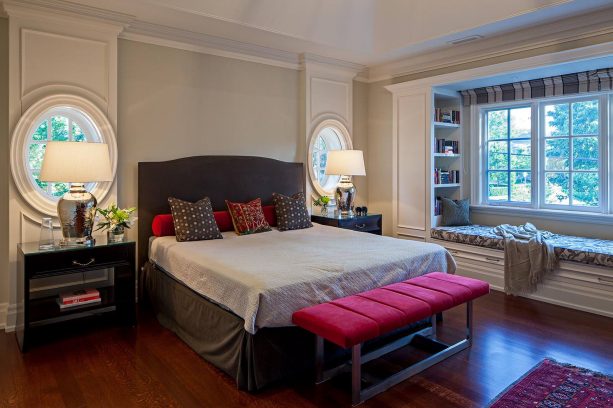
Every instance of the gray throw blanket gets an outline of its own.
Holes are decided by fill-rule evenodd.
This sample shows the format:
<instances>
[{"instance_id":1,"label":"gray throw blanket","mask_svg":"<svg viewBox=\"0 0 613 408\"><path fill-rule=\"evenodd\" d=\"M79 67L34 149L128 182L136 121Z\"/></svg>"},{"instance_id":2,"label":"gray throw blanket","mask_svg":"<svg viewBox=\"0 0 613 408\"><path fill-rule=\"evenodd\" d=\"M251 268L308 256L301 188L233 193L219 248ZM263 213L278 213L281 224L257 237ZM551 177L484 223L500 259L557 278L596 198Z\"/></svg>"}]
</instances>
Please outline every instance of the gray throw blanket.
<instances>
[{"instance_id":1,"label":"gray throw blanket","mask_svg":"<svg viewBox=\"0 0 613 408\"><path fill-rule=\"evenodd\" d=\"M521 226L515 226L504 224L493 228L491 232L504 238L505 250L505 264L504 269L505 293L515 295L525 293L531 293L537 291L537 284L543 281L546 274L554 270L557 264L557 259L553 246L546 240L553 235L546 231L539 231L531 222Z\"/></svg>"}]
</instances>

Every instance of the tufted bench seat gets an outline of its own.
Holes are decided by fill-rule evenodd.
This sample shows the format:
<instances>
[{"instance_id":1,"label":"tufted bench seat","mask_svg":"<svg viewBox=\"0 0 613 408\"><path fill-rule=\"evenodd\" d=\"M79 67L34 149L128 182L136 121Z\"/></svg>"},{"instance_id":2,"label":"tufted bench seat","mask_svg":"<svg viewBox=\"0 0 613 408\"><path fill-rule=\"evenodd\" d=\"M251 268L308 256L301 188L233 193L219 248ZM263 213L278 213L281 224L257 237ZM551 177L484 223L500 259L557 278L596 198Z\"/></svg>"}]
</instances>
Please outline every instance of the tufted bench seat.
<instances>
[{"instance_id":1,"label":"tufted bench seat","mask_svg":"<svg viewBox=\"0 0 613 408\"><path fill-rule=\"evenodd\" d=\"M358 404L409 377L468 347L472 339L472 300L489 293L489 284L479 280L436 272L343 298L302 309L293 314L293 323L317 335L317 382L324 381L340 371L339 367L323 372L323 339L329 341L343 348L352 348L352 399L354 404ZM361 389L361 365L373 359L411 343L416 336L423 336L428 335L437 353L420 362L405 369L385 380L364 390ZM467 333L465 339L451 346L436 341L435 314L465 303L467 304ZM426 318L431 318L431 326L385 346L366 355L361 355L361 344L365 342Z\"/></svg>"}]
</instances>

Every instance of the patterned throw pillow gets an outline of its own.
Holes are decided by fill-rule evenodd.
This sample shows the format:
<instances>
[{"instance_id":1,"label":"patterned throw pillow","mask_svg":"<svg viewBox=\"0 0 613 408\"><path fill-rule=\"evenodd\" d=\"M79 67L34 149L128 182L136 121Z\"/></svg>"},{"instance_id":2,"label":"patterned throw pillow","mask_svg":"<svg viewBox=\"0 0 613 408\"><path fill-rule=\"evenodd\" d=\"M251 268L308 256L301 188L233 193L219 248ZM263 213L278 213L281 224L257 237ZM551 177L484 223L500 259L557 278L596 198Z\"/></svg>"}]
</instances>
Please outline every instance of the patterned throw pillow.
<instances>
[{"instance_id":1,"label":"patterned throw pillow","mask_svg":"<svg viewBox=\"0 0 613 408\"><path fill-rule=\"evenodd\" d=\"M226 200L226 204L231 215L235 231L239 235L244 235L269 231L271 231L271 227L266 220L263 211L260 197L247 203L234 203Z\"/></svg>"},{"instance_id":2,"label":"patterned throw pillow","mask_svg":"<svg viewBox=\"0 0 613 408\"><path fill-rule=\"evenodd\" d=\"M219 239L223 238L214 217L210 199L207 197L194 203L171 197L168 200L170 205L176 236L177 242Z\"/></svg>"},{"instance_id":3,"label":"patterned throw pillow","mask_svg":"<svg viewBox=\"0 0 613 408\"><path fill-rule=\"evenodd\" d=\"M471 225L469 214L469 199L459 200L452 200L441 196L442 206L442 215L441 226L460 226Z\"/></svg>"},{"instance_id":4,"label":"patterned throw pillow","mask_svg":"<svg viewBox=\"0 0 613 408\"><path fill-rule=\"evenodd\" d=\"M309 228L313 226L310 219L306 205L304 194L300 192L289 197L278 193L273 193L273 201L275 208L277 219L277 227L279 231L284 231Z\"/></svg>"}]
</instances>

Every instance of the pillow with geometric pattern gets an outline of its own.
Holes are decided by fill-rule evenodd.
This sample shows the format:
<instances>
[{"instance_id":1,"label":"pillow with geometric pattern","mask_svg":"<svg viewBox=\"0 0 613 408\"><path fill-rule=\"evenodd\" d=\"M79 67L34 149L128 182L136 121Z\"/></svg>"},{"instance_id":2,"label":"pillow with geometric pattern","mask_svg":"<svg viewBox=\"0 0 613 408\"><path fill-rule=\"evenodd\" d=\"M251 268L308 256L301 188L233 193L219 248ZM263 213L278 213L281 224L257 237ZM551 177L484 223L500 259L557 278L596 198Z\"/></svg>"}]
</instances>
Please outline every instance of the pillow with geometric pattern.
<instances>
[{"instance_id":1,"label":"pillow with geometric pattern","mask_svg":"<svg viewBox=\"0 0 613 408\"><path fill-rule=\"evenodd\" d=\"M171 197L167 199L170 205L175 230L175 234L177 242L218 239L222 239L223 237L215 220L210 199L206 197L194 203Z\"/></svg>"},{"instance_id":2,"label":"pillow with geometric pattern","mask_svg":"<svg viewBox=\"0 0 613 408\"><path fill-rule=\"evenodd\" d=\"M278 193L273 193L273 201L277 218L277 227L279 231L295 230L309 228L313 226L311 222L309 214L306 205L304 193L300 192L289 197Z\"/></svg>"},{"instance_id":3,"label":"pillow with geometric pattern","mask_svg":"<svg viewBox=\"0 0 613 408\"><path fill-rule=\"evenodd\" d=\"M468 199L458 200L452 200L445 197L441 197L442 207L442 213L441 226L462 226L471 225L469 208L470 204Z\"/></svg>"},{"instance_id":4,"label":"pillow with geometric pattern","mask_svg":"<svg viewBox=\"0 0 613 408\"><path fill-rule=\"evenodd\" d=\"M234 203L226 200L226 204L231 216L235 231L239 235L244 235L270 231L272 230L265 217L260 198L258 198L247 203Z\"/></svg>"}]
</instances>

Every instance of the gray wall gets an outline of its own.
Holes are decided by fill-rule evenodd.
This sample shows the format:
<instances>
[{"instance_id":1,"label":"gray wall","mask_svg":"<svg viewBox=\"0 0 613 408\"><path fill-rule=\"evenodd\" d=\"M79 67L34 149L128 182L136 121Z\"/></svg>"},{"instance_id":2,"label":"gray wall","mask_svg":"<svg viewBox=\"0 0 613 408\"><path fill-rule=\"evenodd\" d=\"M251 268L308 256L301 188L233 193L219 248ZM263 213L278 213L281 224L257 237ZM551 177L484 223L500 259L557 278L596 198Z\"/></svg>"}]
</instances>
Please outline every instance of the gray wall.
<instances>
[{"instance_id":1,"label":"gray wall","mask_svg":"<svg viewBox=\"0 0 613 408\"><path fill-rule=\"evenodd\" d=\"M304 161L298 156L299 138L299 71L125 40L118 40L118 195L121 206L137 206L137 162L142 161L168 160L185 156L226 154L265 156L287 161Z\"/></svg>"},{"instance_id":2,"label":"gray wall","mask_svg":"<svg viewBox=\"0 0 613 408\"><path fill-rule=\"evenodd\" d=\"M11 177L9 166L9 145L8 104L8 19L4 18L0 18L0 303L5 303L8 299L8 262L8 193L10 177Z\"/></svg>"},{"instance_id":3,"label":"gray wall","mask_svg":"<svg viewBox=\"0 0 613 408\"><path fill-rule=\"evenodd\" d=\"M370 209L383 213L384 223L384 234L392 234L392 108L392 95L383 87L390 84L403 82L509 61L550 53L567 50L613 41L613 34L607 34L580 40L533 49L529 51L481 60L473 63L456 65L442 69L427 71L369 84L368 99L368 169L369 197ZM489 225L495 225L503 223L520 224L529 221L541 228L559 233L570 234L609 239L613 239L613 227L596 224L578 223L574 222L547 220L536 218L516 217L486 214L472 214L473 223ZM469 133L464 131L465 138L469 138ZM467 139L464 144L468 146Z\"/></svg>"}]
</instances>

